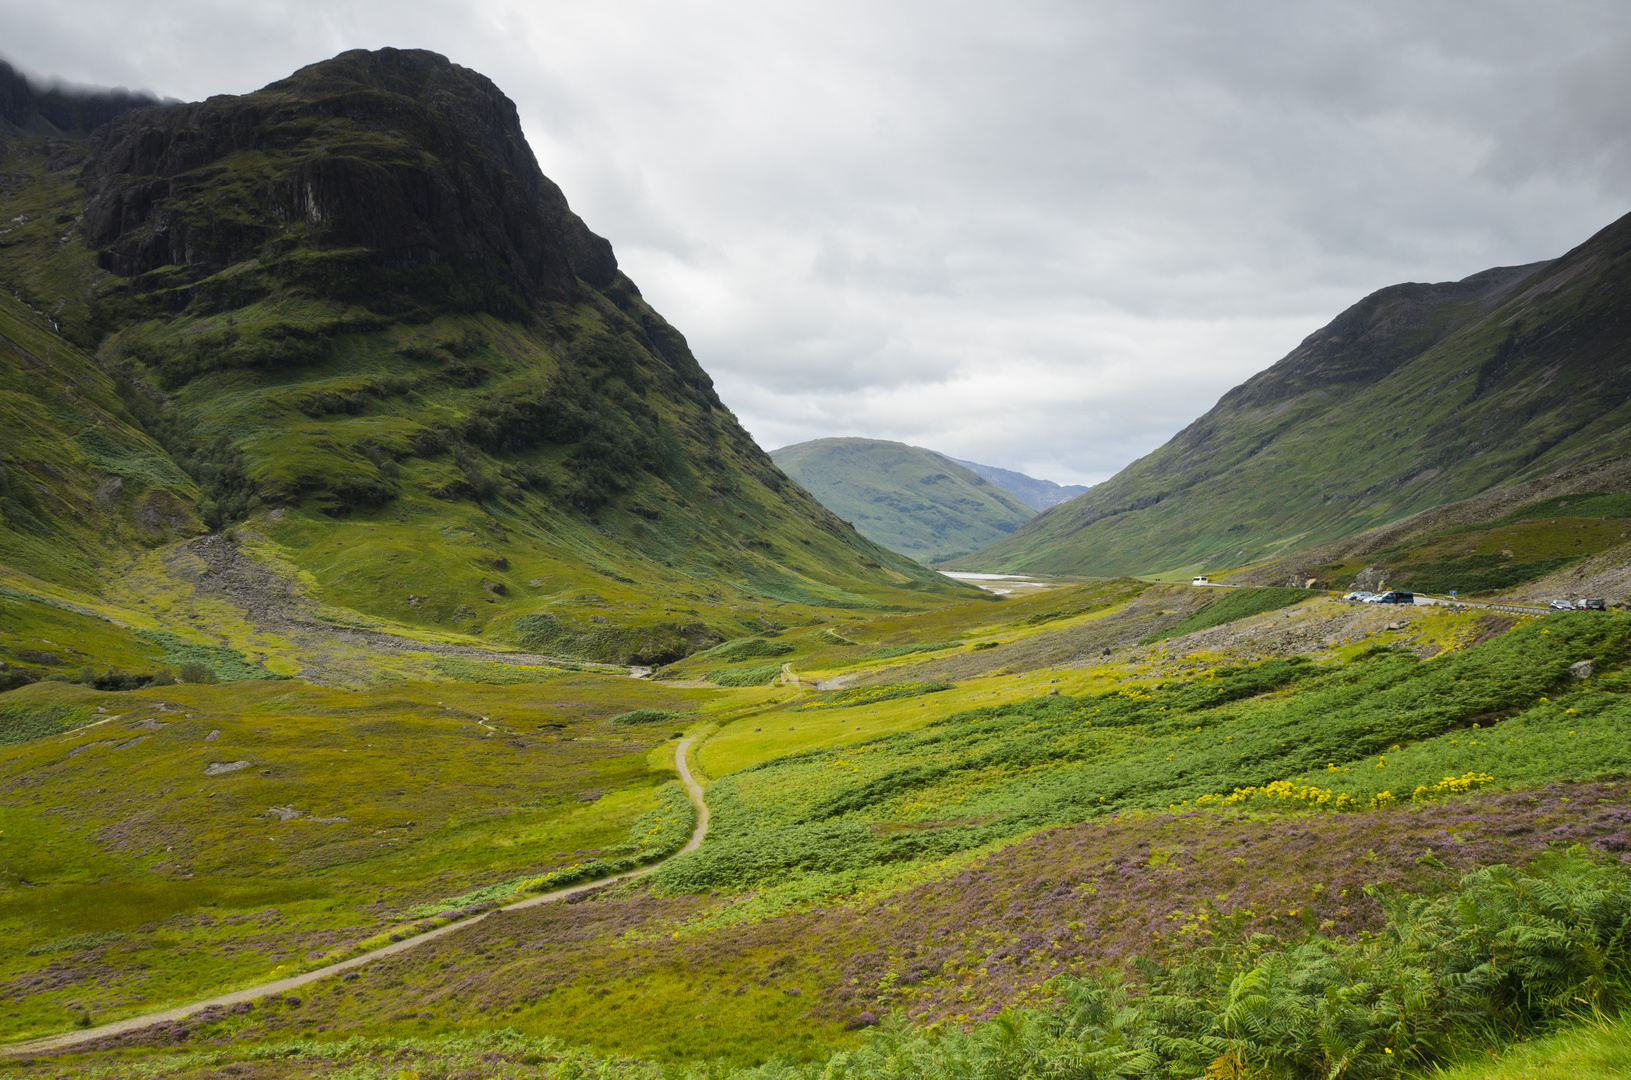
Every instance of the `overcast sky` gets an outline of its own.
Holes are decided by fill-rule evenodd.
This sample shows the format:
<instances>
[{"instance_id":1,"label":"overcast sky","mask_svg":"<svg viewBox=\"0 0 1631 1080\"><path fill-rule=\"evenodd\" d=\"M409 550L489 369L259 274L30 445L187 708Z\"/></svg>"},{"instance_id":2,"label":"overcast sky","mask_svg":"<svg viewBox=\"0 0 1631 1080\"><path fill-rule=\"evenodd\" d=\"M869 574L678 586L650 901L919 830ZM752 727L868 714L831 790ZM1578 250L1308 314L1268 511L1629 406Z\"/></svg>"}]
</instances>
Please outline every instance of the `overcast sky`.
<instances>
[{"instance_id":1,"label":"overcast sky","mask_svg":"<svg viewBox=\"0 0 1631 1080\"><path fill-rule=\"evenodd\" d=\"M1063 482L1098 482L1160 444L1245 377L1269 365L1363 294L1399 280L1436 281L1559 255L1631 208L1631 3L1605 2L1076 2L560 2L348 0L0 0L0 52L32 73L189 99L247 91L349 47L425 47L488 75L515 100L539 162L658 309L686 335L726 401L765 449L832 434L896 439Z\"/></svg>"}]
</instances>

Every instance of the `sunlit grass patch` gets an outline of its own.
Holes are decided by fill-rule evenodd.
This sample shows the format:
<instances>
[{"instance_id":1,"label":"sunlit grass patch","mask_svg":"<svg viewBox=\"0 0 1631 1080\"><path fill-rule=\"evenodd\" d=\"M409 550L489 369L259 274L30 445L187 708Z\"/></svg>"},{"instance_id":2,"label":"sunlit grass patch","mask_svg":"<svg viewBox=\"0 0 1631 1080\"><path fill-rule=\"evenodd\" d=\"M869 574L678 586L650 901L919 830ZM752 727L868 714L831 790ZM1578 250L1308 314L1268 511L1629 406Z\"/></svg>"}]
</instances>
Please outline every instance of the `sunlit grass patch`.
<instances>
[{"instance_id":1,"label":"sunlit grass patch","mask_svg":"<svg viewBox=\"0 0 1631 1080\"><path fill-rule=\"evenodd\" d=\"M546 682L568 669L569 665L549 666L508 664L496 661L476 661L453 657L438 656L435 662L437 670L451 679L466 682L487 683L497 685L522 685Z\"/></svg>"},{"instance_id":2,"label":"sunlit grass patch","mask_svg":"<svg viewBox=\"0 0 1631 1080\"><path fill-rule=\"evenodd\" d=\"M707 674L707 680L726 687L741 687L762 686L781 674L781 665L769 665L719 669L711 671Z\"/></svg>"},{"instance_id":3,"label":"sunlit grass patch","mask_svg":"<svg viewBox=\"0 0 1631 1080\"><path fill-rule=\"evenodd\" d=\"M1631 1013L1617 1018L1604 1018L1586 1022L1532 1040L1527 1038L1499 1052L1474 1040L1458 1054L1465 1062L1414 1074L1424 1080L1620 1080L1631 1073Z\"/></svg>"},{"instance_id":4,"label":"sunlit grass patch","mask_svg":"<svg viewBox=\"0 0 1631 1080\"><path fill-rule=\"evenodd\" d=\"M886 684L836 691L815 700L802 702L790 707L799 711L834 708L851 708L904 698L912 698L953 689L952 683L920 681L915 682Z\"/></svg>"}]
</instances>

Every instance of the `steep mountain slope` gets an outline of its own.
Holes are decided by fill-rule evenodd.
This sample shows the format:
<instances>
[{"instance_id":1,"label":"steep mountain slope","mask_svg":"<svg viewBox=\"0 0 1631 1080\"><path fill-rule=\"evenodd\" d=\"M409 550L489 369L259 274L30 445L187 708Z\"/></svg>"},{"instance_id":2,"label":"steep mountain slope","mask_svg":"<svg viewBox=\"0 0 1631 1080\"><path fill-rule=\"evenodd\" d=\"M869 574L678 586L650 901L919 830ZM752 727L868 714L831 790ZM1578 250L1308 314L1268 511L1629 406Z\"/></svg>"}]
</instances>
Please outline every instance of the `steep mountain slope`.
<instances>
[{"instance_id":1,"label":"steep mountain slope","mask_svg":"<svg viewBox=\"0 0 1631 1080\"><path fill-rule=\"evenodd\" d=\"M1099 574L1243 564L1376 526L1429 507L1626 453L1631 444L1631 222L1628 215L1556 261L1490 270L1454 283L1396 285L1369 296L1309 338L1283 360L1226 394L1213 409L1160 448L1085 495L1042 515L1012 537L962 562L971 569Z\"/></svg>"},{"instance_id":2,"label":"steep mountain slope","mask_svg":"<svg viewBox=\"0 0 1631 1080\"><path fill-rule=\"evenodd\" d=\"M63 362L87 363L68 343L90 350L131 419L167 451L181 490L197 484L186 524L243 525L260 555L317 600L407 625L485 635L569 654L656 662L727 635L742 603L856 607L923 602L957 587L861 537L780 473L722 404L681 336L652 309L532 158L512 103L488 80L431 52L391 50L346 53L245 96L121 111L82 141L8 127L0 208L9 224L0 252L0 282L60 330ZM149 539L99 531L107 558L138 559ZM82 422L28 406L36 420L67 440ZM8 427L0 457L25 454ZM107 574L84 578L87 589L115 588Z\"/></svg>"},{"instance_id":3,"label":"steep mountain slope","mask_svg":"<svg viewBox=\"0 0 1631 1080\"><path fill-rule=\"evenodd\" d=\"M854 438L833 438L808 441L771 452L772 460L834 513L849 521L863 535L888 548L928 563L963 555L1012 532L1032 516L1030 509L1010 494L941 454L895 442Z\"/></svg>"},{"instance_id":4,"label":"steep mountain slope","mask_svg":"<svg viewBox=\"0 0 1631 1080\"><path fill-rule=\"evenodd\" d=\"M193 480L141 429L116 392L113 380L80 351L57 338L47 323L11 297L0 292L0 503L0 562L58 584L71 584L90 576L109 549L123 543L158 544L201 531L194 507L198 489Z\"/></svg>"},{"instance_id":5,"label":"steep mountain slope","mask_svg":"<svg viewBox=\"0 0 1631 1080\"><path fill-rule=\"evenodd\" d=\"M1090 487L1082 485L1060 485L1052 481L1033 477L1018 472L959 459L952 459L1009 493L1034 510L1040 512L1088 491Z\"/></svg>"},{"instance_id":6,"label":"steep mountain slope","mask_svg":"<svg viewBox=\"0 0 1631 1080\"><path fill-rule=\"evenodd\" d=\"M1246 567L1226 579L1230 584L1306 584L1309 578L1328 588L1379 588L1382 584L1429 593L1499 594L1528 600L1591 596L1623 604L1631 579L1631 473L1631 458L1621 457L1558 471L1541 478L1503 485L1469 499L1440 505L1376 528L1308 547Z\"/></svg>"}]
</instances>

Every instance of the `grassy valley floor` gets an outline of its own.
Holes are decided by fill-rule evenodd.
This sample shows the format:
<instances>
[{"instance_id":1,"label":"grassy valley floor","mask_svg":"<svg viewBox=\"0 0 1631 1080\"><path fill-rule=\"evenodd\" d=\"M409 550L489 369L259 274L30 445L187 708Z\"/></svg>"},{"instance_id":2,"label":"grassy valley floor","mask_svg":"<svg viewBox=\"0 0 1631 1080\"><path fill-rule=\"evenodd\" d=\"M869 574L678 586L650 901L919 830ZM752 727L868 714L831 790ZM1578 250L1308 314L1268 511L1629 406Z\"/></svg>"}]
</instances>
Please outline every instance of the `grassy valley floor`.
<instances>
[{"instance_id":1,"label":"grassy valley floor","mask_svg":"<svg viewBox=\"0 0 1631 1080\"><path fill-rule=\"evenodd\" d=\"M868 1052L876 1025L979 1034L1013 1010L1057 1008L1060 977L1146 969L1233 942L1289 950L1325 940L1346 948L1389 937L1393 895L1450 896L1483 866L1541 862L1568 848L1590 864L1616 868L1631 849L1631 711L1624 706L1631 620L1590 612L1491 623L1485 613L1360 607L1313 594L1227 622L1207 613L1221 591L1111 580L912 613L853 615L743 639L668 667L654 680L559 669L513 685L400 681L358 692L265 678L118 692L46 681L0 697L17 717L52 712L57 731L4 749L8 1027L13 1039L126 1016L307 967L520 895L528 882L582 880L642 851L642 837L683 824L669 782L674 732L694 733L693 770L706 780L713 827L702 849L583 899L506 913L300 992L131 1034L18 1068L19 1076L145 1068L155 1075L386 1075L480 1059L490 1075L561 1075L563 1069L728 1068ZM731 687L710 676L757 666L766 685Z\"/></svg>"}]
</instances>

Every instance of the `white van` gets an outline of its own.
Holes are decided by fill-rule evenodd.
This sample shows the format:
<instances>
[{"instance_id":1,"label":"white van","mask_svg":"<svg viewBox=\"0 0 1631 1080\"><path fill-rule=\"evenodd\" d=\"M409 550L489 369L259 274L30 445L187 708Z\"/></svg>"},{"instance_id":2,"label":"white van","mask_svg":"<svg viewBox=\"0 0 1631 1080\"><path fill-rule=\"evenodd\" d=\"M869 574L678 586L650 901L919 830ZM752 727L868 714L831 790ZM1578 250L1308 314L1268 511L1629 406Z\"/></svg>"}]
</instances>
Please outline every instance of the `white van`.
<instances>
[{"instance_id":1,"label":"white van","mask_svg":"<svg viewBox=\"0 0 1631 1080\"><path fill-rule=\"evenodd\" d=\"M1208 586L1211 584L1209 580L1206 576L1197 576L1193 578L1192 577L1191 586Z\"/></svg>"}]
</instances>

